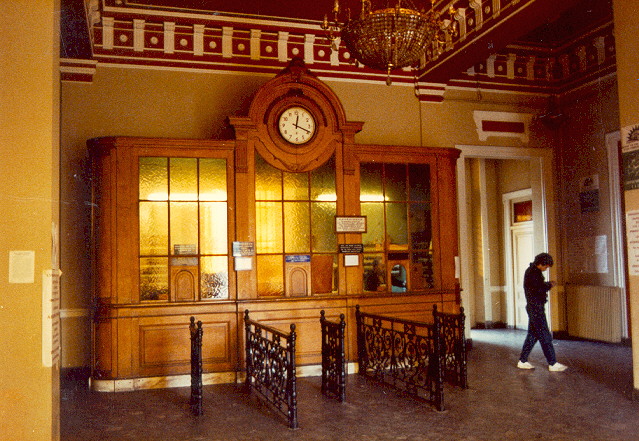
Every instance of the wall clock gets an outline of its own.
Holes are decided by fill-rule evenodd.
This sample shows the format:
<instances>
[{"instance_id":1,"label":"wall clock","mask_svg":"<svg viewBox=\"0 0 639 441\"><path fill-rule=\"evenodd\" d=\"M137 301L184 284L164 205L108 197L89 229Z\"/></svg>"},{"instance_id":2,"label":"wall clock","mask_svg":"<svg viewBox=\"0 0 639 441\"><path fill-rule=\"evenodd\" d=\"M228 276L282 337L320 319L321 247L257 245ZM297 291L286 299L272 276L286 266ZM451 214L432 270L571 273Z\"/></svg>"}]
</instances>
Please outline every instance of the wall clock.
<instances>
[{"instance_id":1,"label":"wall clock","mask_svg":"<svg viewBox=\"0 0 639 441\"><path fill-rule=\"evenodd\" d=\"M288 142L297 145L305 144L313 138L316 130L316 123L312 113L303 107L297 106L293 106L285 109L280 115L278 122L278 130L281 137Z\"/></svg>"}]
</instances>

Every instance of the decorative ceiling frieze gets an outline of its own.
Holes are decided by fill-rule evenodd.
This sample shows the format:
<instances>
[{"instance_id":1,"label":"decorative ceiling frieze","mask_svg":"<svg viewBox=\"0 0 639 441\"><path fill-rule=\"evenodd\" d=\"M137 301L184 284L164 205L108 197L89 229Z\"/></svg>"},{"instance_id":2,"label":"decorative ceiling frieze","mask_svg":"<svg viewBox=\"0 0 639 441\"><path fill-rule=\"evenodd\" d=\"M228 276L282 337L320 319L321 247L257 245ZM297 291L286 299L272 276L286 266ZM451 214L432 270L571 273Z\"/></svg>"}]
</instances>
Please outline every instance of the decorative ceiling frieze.
<instances>
[{"instance_id":1,"label":"decorative ceiling frieze","mask_svg":"<svg viewBox=\"0 0 639 441\"><path fill-rule=\"evenodd\" d=\"M90 81L98 64L148 67L164 69L183 69L272 74L280 72L293 57L301 57L314 74L324 79L382 84L386 82L387 74L366 67L355 61L347 49L338 43L337 50L332 50L330 41L319 22L302 17L303 11L299 10L293 18L275 18L265 14L249 14L250 5L235 5L225 1L213 2L224 5L238 13L220 13L204 6L214 3L172 0L63 0L69 11L74 9L68 4L81 2L91 49L91 57L82 56L68 50L69 56L62 55L61 72L63 81ZM442 102L447 88L482 88L507 91L556 94L615 71L614 40L611 15L605 23L586 31L579 30L578 38L558 46L514 39L529 28L547 19L544 15L551 7L555 16L580 1L585 9L592 0L564 0L559 6L555 0L465 0L451 1L437 0L436 8L455 7L459 34L448 41L447 50L437 60L423 61L419 70L403 69L392 72L391 77L393 85L414 87L416 95L421 102ZM67 13L69 20L78 28L78 14ZM518 33L512 31L513 26L519 26ZM313 10L322 9L315 4Z\"/></svg>"}]
</instances>

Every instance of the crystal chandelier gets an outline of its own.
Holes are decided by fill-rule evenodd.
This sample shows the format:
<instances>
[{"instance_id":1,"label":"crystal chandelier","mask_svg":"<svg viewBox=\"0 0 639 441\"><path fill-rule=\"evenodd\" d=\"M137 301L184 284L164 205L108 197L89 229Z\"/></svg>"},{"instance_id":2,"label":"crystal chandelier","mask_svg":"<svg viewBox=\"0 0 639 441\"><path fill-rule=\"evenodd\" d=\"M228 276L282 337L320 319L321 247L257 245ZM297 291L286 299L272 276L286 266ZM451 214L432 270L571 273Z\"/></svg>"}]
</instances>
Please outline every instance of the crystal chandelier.
<instances>
[{"instance_id":1,"label":"crystal chandelier","mask_svg":"<svg viewBox=\"0 0 639 441\"><path fill-rule=\"evenodd\" d=\"M402 0L397 0L396 6L373 10L371 0L361 0L361 11L358 18L350 18L350 10L346 10L346 18L342 18L339 0L335 0L332 12L333 18L330 22L325 15L322 27L327 33L332 43L333 50L337 50L340 39L356 60L368 67L387 72L387 84L390 84L391 71L406 67L418 67L422 58L435 59L442 54L451 38L457 35L457 24L453 16L456 12L452 6L448 9L449 19L443 19L434 7L435 0L431 0L431 7L429 11L417 11L411 4L404 8Z\"/></svg>"}]
</instances>

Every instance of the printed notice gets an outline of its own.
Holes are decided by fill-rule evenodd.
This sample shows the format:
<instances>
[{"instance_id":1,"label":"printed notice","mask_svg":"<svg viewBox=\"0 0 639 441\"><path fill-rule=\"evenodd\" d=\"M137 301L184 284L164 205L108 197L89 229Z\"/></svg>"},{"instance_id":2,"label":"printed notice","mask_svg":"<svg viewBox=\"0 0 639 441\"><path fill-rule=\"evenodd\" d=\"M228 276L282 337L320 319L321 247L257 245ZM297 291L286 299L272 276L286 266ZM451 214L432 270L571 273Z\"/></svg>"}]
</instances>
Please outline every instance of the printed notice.
<instances>
[{"instance_id":1,"label":"printed notice","mask_svg":"<svg viewBox=\"0 0 639 441\"><path fill-rule=\"evenodd\" d=\"M630 211L626 213L627 244L629 274L633 276L639 275L639 211L635 210L636 211Z\"/></svg>"},{"instance_id":2,"label":"printed notice","mask_svg":"<svg viewBox=\"0 0 639 441\"><path fill-rule=\"evenodd\" d=\"M366 233L366 216L335 216L335 231L338 233Z\"/></svg>"},{"instance_id":3,"label":"printed notice","mask_svg":"<svg viewBox=\"0 0 639 441\"><path fill-rule=\"evenodd\" d=\"M9 251L9 283L34 283L35 279L35 251Z\"/></svg>"}]
</instances>

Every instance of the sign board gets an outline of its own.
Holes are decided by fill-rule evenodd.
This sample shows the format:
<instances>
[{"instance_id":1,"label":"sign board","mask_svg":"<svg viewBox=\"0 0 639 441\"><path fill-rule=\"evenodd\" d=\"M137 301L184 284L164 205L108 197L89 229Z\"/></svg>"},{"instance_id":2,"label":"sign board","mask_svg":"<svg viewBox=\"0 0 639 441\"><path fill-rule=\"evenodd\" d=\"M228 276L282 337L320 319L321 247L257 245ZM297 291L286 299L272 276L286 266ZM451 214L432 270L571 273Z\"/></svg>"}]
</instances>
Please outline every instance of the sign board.
<instances>
[{"instance_id":1,"label":"sign board","mask_svg":"<svg viewBox=\"0 0 639 441\"><path fill-rule=\"evenodd\" d=\"M340 253L349 254L360 254L364 252L364 249L363 244L339 244L339 251Z\"/></svg>"},{"instance_id":2,"label":"sign board","mask_svg":"<svg viewBox=\"0 0 639 441\"><path fill-rule=\"evenodd\" d=\"M335 229L336 233L365 233L367 229L366 220L366 216L335 216Z\"/></svg>"}]
</instances>

